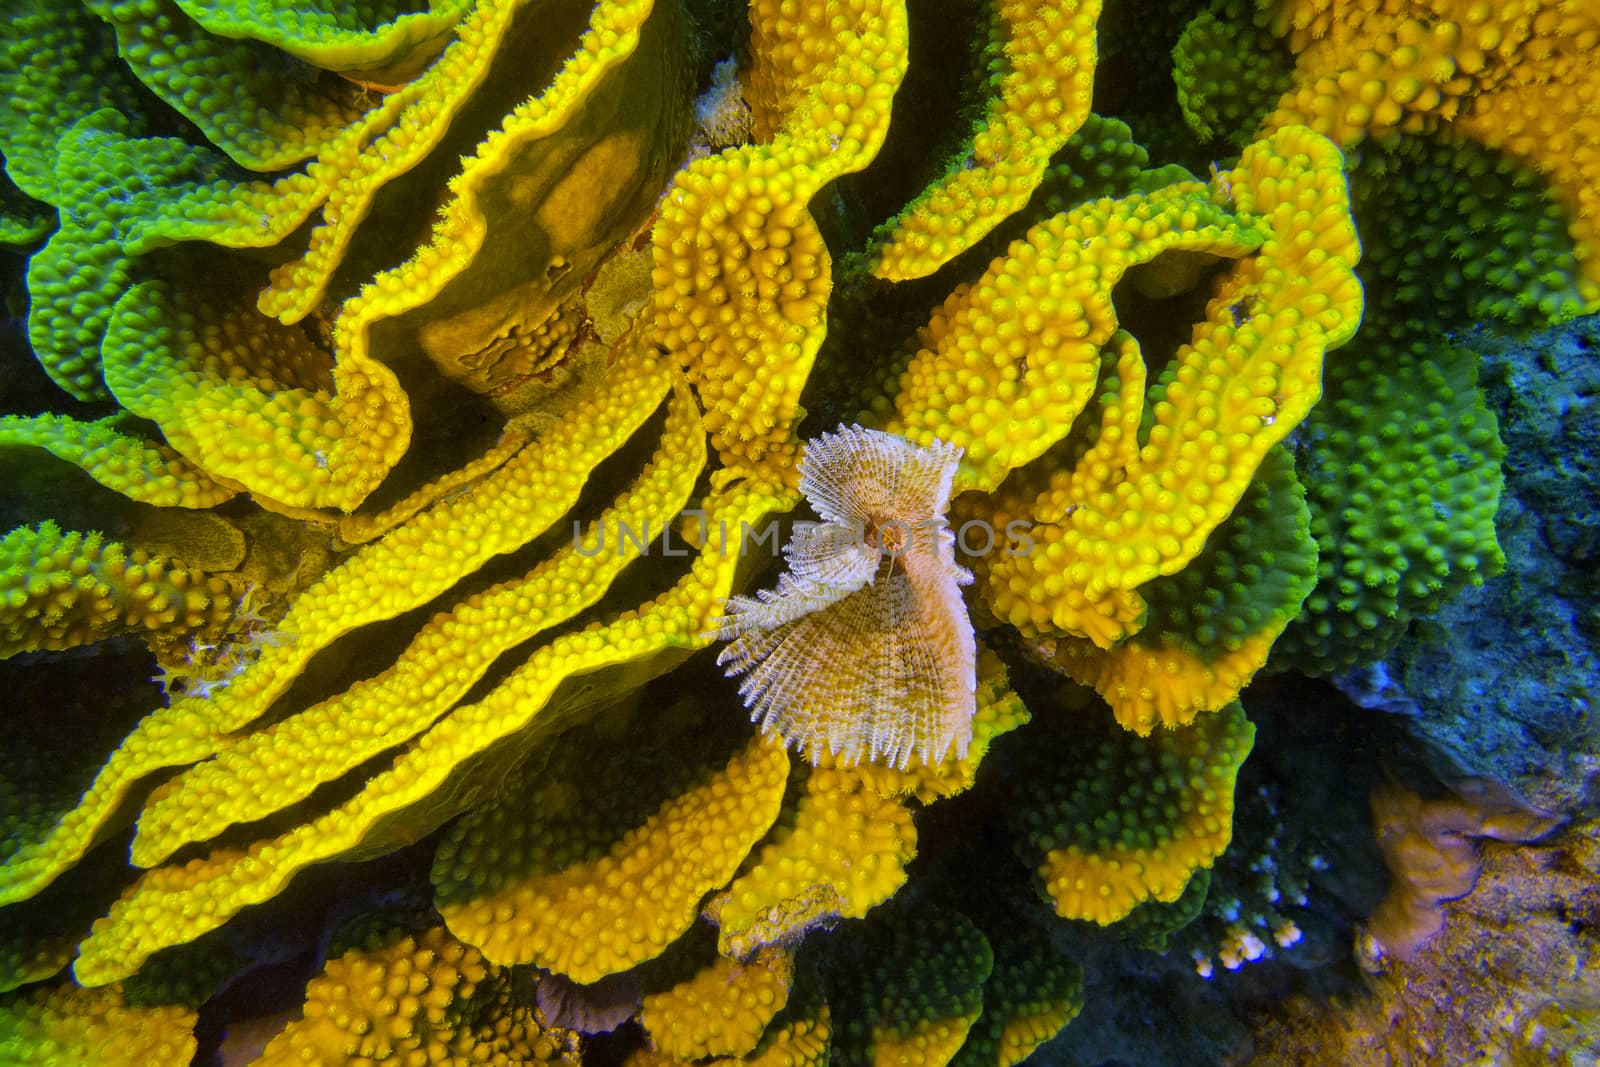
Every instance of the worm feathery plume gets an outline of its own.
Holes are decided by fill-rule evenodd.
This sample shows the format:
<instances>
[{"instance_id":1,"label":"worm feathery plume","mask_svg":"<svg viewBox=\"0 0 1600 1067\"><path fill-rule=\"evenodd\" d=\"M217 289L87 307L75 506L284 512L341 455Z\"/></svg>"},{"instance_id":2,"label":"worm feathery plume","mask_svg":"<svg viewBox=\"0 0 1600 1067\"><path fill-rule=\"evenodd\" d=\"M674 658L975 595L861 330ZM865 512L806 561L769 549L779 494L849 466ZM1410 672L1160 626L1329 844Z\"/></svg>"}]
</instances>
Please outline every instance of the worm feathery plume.
<instances>
[{"instance_id":1,"label":"worm feathery plume","mask_svg":"<svg viewBox=\"0 0 1600 1067\"><path fill-rule=\"evenodd\" d=\"M717 659L729 675L746 674L739 692L765 732L777 732L817 762L824 750L851 764L863 758L905 768L915 753L926 764L937 763L952 749L965 756L975 707L975 637L959 587L973 578L954 561L954 538L944 518L962 449L938 440L926 448L890 433L843 426L808 442L801 463L800 490L824 521L800 524L784 550L789 567L774 589L729 599L717 637L733 640Z\"/></svg>"}]
</instances>

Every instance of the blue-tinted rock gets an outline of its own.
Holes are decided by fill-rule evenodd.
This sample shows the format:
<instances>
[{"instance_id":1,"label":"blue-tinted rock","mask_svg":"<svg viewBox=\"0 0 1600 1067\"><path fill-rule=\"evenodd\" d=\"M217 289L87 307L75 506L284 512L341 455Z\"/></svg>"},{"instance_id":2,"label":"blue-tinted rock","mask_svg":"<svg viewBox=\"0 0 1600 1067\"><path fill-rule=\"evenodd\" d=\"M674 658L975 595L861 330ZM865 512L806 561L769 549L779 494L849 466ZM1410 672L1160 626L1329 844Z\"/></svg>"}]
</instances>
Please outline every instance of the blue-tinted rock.
<instances>
[{"instance_id":1,"label":"blue-tinted rock","mask_svg":"<svg viewBox=\"0 0 1600 1067\"><path fill-rule=\"evenodd\" d=\"M1340 678L1341 689L1364 706L1407 714L1444 775L1485 776L1503 782L1531 803L1549 811L1567 811L1581 802L1600 765L1600 721L1596 720L1595 689L1600 667L1595 647L1600 636L1600 317L1590 317L1518 342L1482 336L1472 343L1483 353L1481 380L1507 446L1506 487L1495 525L1508 562L1504 573L1464 592L1431 619L1418 621L1383 662Z\"/></svg>"}]
</instances>

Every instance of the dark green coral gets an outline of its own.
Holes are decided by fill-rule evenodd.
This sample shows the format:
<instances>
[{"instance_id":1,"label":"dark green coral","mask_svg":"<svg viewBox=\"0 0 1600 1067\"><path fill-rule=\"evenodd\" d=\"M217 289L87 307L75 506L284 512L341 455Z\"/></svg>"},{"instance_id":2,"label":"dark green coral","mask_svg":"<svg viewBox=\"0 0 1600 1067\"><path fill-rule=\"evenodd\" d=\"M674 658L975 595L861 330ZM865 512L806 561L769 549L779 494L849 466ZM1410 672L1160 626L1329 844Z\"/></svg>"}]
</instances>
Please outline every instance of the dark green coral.
<instances>
[{"instance_id":1,"label":"dark green coral","mask_svg":"<svg viewBox=\"0 0 1600 1067\"><path fill-rule=\"evenodd\" d=\"M1035 747L1027 761L1027 772L1017 776L1013 809L1019 856L1030 866L1036 866L1045 852L1077 846L1087 852L1162 848L1187 835L1185 820L1201 802L1212 803L1224 787L1231 795L1233 777L1251 748L1255 731L1237 703L1219 711L1203 714L1191 727L1161 731L1145 739L1121 728L1101 709L1088 709L1050 733L1036 730Z\"/></svg>"},{"instance_id":2,"label":"dark green coral","mask_svg":"<svg viewBox=\"0 0 1600 1067\"><path fill-rule=\"evenodd\" d=\"M1505 563L1495 536L1494 518L1504 482L1500 466L1505 451L1477 381L1477 356L1469 350L1442 342L1432 348L1358 344L1332 357L1344 364L1330 378L1327 395L1299 431L1296 447L1312 510L1312 531L1321 550L1318 584L1275 650L1275 662L1322 674L1337 673L1381 656L1397 640L1410 620L1431 612L1456 591L1499 571Z\"/></svg>"},{"instance_id":3,"label":"dark green coral","mask_svg":"<svg viewBox=\"0 0 1600 1067\"><path fill-rule=\"evenodd\" d=\"M1381 144L1367 143L1351 155L1350 179L1353 210L1363 244L1361 275L1369 302L1363 336L1385 335L1397 341L1461 331L1479 323L1497 323L1519 331L1571 318L1584 310L1566 211L1540 176L1522 164L1473 143L1414 137Z\"/></svg>"},{"instance_id":4,"label":"dark green coral","mask_svg":"<svg viewBox=\"0 0 1600 1067\"><path fill-rule=\"evenodd\" d=\"M1172 52L1173 74L1179 104L1189 128L1204 142L1220 141L1236 149L1245 146L1282 94L1290 88L1293 63L1283 46L1252 19L1250 6L1240 0L1222 0L1194 17L1186 26Z\"/></svg>"}]
</instances>

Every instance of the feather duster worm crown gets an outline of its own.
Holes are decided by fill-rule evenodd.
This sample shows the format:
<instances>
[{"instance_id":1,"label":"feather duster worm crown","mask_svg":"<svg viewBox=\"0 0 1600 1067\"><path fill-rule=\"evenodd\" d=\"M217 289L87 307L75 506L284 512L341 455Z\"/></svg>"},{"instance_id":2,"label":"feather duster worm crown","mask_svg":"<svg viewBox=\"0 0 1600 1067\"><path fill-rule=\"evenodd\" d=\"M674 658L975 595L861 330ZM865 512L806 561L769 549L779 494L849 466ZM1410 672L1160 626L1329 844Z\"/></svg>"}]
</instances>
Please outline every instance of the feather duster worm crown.
<instances>
[{"instance_id":1,"label":"feather duster worm crown","mask_svg":"<svg viewBox=\"0 0 1600 1067\"><path fill-rule=\"evenodd\" d=\"M849 764L865 758L905 768L914 754L932 765L953 749L965 756L975 707L975 637L959 587L973 578L954 561L954 537L943 520L962 449L938 440L926 448L895 435L856 426L843 427L808 442L802 459L800 490L824 521L800 525L783 551L790 570L779 577L777 589L729 598L717 636L733 641L718 657L729 676L744 674L739 693L765 733L775 731L816 761L825 749Z\"/></svg>"}]
</instances>

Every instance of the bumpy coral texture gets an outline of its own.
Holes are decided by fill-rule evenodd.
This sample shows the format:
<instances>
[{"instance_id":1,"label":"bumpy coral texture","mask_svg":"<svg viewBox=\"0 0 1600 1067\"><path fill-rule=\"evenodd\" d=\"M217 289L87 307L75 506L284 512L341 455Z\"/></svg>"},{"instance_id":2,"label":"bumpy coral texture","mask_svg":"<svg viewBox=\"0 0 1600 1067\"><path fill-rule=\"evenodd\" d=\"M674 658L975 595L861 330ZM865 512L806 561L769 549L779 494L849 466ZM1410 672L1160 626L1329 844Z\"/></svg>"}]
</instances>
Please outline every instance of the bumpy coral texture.
<instances>
[{"instance_id":1,"label":"bumpy coral texture","mask_svg":"<svg viewBox=\"0 0 1600 1067\"><path fill-rule=\"evenodd\" d=\"M201 634L217 631L232 612L232 594L226 582L189 569L173 560L151 558L140 549L130 553L123 544L106 543L100 535L65 532L51 522L35 527L20 527L0 539L0 657L36 649L64 649L127 632L152 631L173 634Z\"/></svg>"},{"instance_id":2,"label":"bumpy coral texture","mask_svg":"<svg viewBox=\"0 0 1600 1067\"><path fill-rule=\"evenodd\" d=\"M1600 301L1600 248L1596 248L1596 190L1600 188L1600 150L1596 149L1597 118L1592 106L1600 75L1587 57L1600 39L1600 16L1588 5L1540 1L1503 7L1462 0L1433 0L1418 4L1364 2L1317 4L1288 1L1268 5L1274 30L1284 36L1296 57L1295 82L1266 121L1268 129L1288 123L1308 124L1344 146L1398 132L1470 140L1501 152L1544 174L1566 210L1585 305Z\"/></svg>"},{"instance_id":3,"label":"bumpy coral texture","mask_svg":"<svg viewBox=\"0 0 1600 1067\"><path fill-rule=\"evenodd\" d=\"M781 746L754 737L728 755L725 744L684 728L695 720L685 719L677 733L672 759L653 754L615 763L597 775L577 743L567 746L569 764L549 763L515 784L502 800L485 805L453 826L434 859L436 902L450 929L500 964L534 963L587 984L659 955L693 924L705 894L727 882L779 815L790 764ZM653 783L647 791L629 785L637 780Z\"/></svg>"},{"instance_id":4,"label":"bumpy coral texture","mask_svg":"<svg viewBox=\"0 0 1600 1067\"><path fill-rule=\"evenodd\" d=\"M1175 57L1191 128L1241 146L1261 131L1302 122L1333 138L1350 153L1351 190L1365 253L1361 274L1369 295L1365 324L1348 360L1329 362L1327 388L1336 401L1312 413L1302 466L1316 539L1325 547L1317 588L1289 632L1279 661L1315 672L1337 673L1382 654L1410 622L1462 588L1498 573L1501 563L1491 523L1500 492L1499 443L1472 376L1476 357L1456 350L1474 327L1496 321L1523 331L1600 308L1594 229L1596 67L1584 58L1600 38L1593 6L1540 1L1507 6L1440 0L1412 3L1244 4L1227 0L1192 19ZM1442 395L1445 410L1430 409L1426 429L1414 425L1415 398ZM1352 471L1362 488L1353 492L1343 473Z\"/></svg>"},{"instance_id":5,"label":"bumpy coral texture","mask_svg":"<svg viewBox=\"0 0 1600 1067\"><path fill-rule=\"evenodd\" d=\"M449 1062L493 1064L574 1063L575 1034L540 1027L530 1006L516 1001L509 972L486 963L477 950L436 927L418 932L379 928L368 932L359 943L332 959L307 986L305 1014L276 1035L255 1063L263 1067L311 1062Z\"/></svg>"},{"instance_id":6,"label":"bumpy coral texture","mask_svg":"<svg viewBox=\"0 0 1600 1067\"><path fill-rule=\"evenodd\" d=\"M646 996L641 1007L640 1022L650 1036L652 1046L658 1052L684 1060L718 1057L744 1057L755 1049L775 1015L785 1007L794 981L795 960L791 951L767 950L746 964L717 954L705 968L665 989Z\"/></svg>"},{"instance_id":7,"label":"bumpy coral texture","mask_svg":"<svg viewBox=\"0 0 1600 1067\"><path fill-rule=\"evenodd\" d=\"M1237 705L1180 729L1165 731L1143 744L1116 730L1046 742L1061 747L1041 748L1036 773L1018 785L1017 819L1023 832L1018 853L1033 865L1059 916L1107 924L1118 922L1144 901L1175 902L1197 870L1209 867L1231 840L1234 781L1254 739L1254 729ZM1086 764L1094 770L1081 778L1074 769Z\"/></svg>"},{"instance_id":8,"label":"bumpy coral texture","mask_svg":"<svg viewBox=\"0 0 1600 1067\"><path fill-rule=\"evenodd\" d=\"M946 173L930 185L897 216L880 227L868 255L873 274L898 281L929 275L967 249L1000 223L1023 207L1043 179L1049 159L1089 117L1100 0L1012 1L995 4L986 55L992 87L983 115Z\"/></svg>"},{"instance_id":9,"label":"bumpy coral texture","mask_svg":"<svg viewBox=\"0 0 1600 1067\"><path fill-rule=\"evenodd\" d=\"M39 986L13 995L0 1004L0 1063L61 1065L77 1063L102 1063L110 1067L181 1067L191 1062L197 1045L193 1032L196 1016L194 1008L174 1004L145 1006L130 1003L123 989L115 986L89 989L69 985Z\"/></svg>"},{"instance_id":10,"label":"bumpy coral texture","mask_svg":"<svg viewBox=\"0 0 1600 1067\"><path fill-rule=\"evenodd\" d=\"M1016 1063L1080 1008L1081 974L945 899L936 861L1002 745L1055 756L1008 796L1018 849L1058 913L1112 923L1144 899L1175 900L1228 842L1234 777L1253 736L1236 699L1312 585L1359 577L1307 503L1299 472L1334 463L1355 492L1426 495L1344 455L1373 452L1388 463L1464 438L1481 459L1493 443L1460 425L1475 403L1468 376L1396 363L1387 392L1339 391L1326 428L1283 450L1362 315L1357 241L1340 147L1287 111L1209 181L1152 160L1125 125L1087 113L1098 50L1096 3L973 2L976 107L927 117L967 151L917 162L920 117L899 107L914 56L906 4L892 0L716 5L655 0L439 0L433 3L7 1L0 98L4 242L26 250L26 334L40 373L0 400L0 516L0 655L138 635L94 652L139 694L111 702L92 676L0 719L0 978L0 1049L20 1062L188 1062L196 1042L193 1006L148 997L153 974L234 940L272 956L261 930L293 930L297 905L346 875L409 881L427 915L352 941L311 929L297 956L322 967L260 1049L262 1063L332 1060L511 1063L575 1058L579 1038L536 1018L523 964L642 989L636 1056L663 1064L728 1055L754 1063ZM1074 718L1024 709L999 652L979 648L969 616L1107 696ZM1506 82L1502 100L1541 100L1586 77L1567 53L1590 39L1574 13L1532 20L1516 55L1551 56L1552 82ZM777 594L752 594L740 533L793 513L806 496L825 521L792 541ZM752 121L716 152L694 135L694 93L745 39L736 85ZM721 624L755 712L808 758L755 731L706 650ZM1129 290L1192 301L1194 324L1168 337L1127 304ZM1428 603L1446 590L1415 573L1350 592L1356 618L1374 596ZM1439 379L1423 443L1387 444L1398 410ZM1584 206L1582 146L1551 168L1556 196ZM183 511L197 556L161 547L151 516ZM73 661L36 658L5 669L41 679ZM935 178L921 195L902 180L905 161ZM724 1016L706 987L738 988Z\"/></svg>"},{"instance_id":11,"label":"bumpy coral texture","mask_svg":"<svg viewBox=\"0 0 1600 1067\"><path fill-rule=\"evenodd\" d=\"M821 757L816 768L797 763L779 815L761 846L750 854L738 876L706 904L704 914L717 926L719 951L737 958L748 958L766 948L796 944L809 931L848 918L860 918L895 895L907 880L906 867L918 852L913 802L927 805L972 787L980 760L996 738L1024 724L1028 718L998 656L986 652L979 657L979 681L972 744L965 759L901 770L883 764L861 763L839 768L831 755Z\"/></svg>"}]
</instances>

